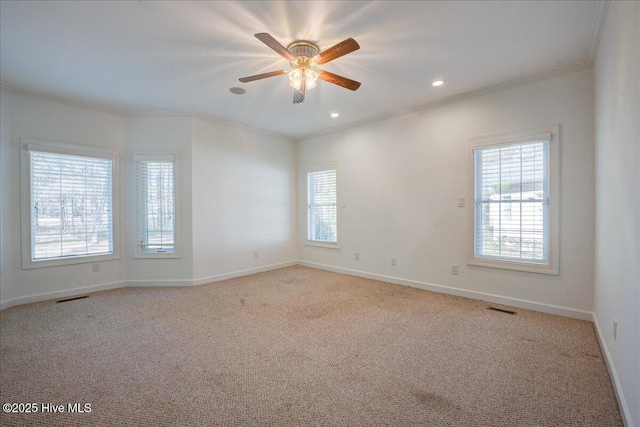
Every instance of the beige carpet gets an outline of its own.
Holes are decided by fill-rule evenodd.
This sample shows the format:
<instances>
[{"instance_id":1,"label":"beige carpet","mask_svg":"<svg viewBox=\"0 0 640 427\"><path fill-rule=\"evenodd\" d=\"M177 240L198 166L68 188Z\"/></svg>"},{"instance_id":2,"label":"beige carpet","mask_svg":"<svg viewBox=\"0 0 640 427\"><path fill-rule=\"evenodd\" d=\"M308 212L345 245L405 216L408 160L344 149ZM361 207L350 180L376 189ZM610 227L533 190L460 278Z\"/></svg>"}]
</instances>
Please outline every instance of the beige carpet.
<instances>
[{"instance_id":1,"label":"beige carpet","mask_svg":"<svg viewBox=\"0 0 640 427\"><path fill-rule=\"evenodd\" d=\"M302 267L293 267L191 288L128 288L92 294L89 298L64 303L46 302L16 307L0 312L0 402L63 403L91 403L91 413L1 414L0 425L231 426L259 425L280 426L567 426L622 426L611 382L591 323L518 309L517 316L487 310L487 303Z\"/></svg>"}]
</instances>

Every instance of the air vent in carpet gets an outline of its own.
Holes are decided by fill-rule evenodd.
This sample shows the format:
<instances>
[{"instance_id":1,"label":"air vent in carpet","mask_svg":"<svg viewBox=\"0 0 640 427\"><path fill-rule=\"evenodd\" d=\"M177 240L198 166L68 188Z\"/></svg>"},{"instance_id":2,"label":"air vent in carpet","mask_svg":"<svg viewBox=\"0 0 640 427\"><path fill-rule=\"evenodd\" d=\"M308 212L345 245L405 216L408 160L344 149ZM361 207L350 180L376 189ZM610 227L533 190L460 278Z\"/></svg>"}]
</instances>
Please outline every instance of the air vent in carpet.
<instances>
[{"instance_id":1,"label":"air vent in carpet","mask_svg":"<svg viewBox=\"0 0 640 427\"><path fill-rule=\"evenodd\" d=\"M509 314L514 315L518 314L516 313L518 312L506 309L505 309L489 306L488 309L491 310Z\"/></svg>"},{"instance_id":2,"label":"air vent in carpet","mask_svg":"<svg viewBox=\"0 0 640 427\"><path fill-rule=\"evenodd\" d=\"M72 301L80 299L84 299L89 297L89 295L83 295L85 296L70 297L72 298L62 299L57 301L57 303L61 303L65 302Z\"/></svg>"}]
</instances>

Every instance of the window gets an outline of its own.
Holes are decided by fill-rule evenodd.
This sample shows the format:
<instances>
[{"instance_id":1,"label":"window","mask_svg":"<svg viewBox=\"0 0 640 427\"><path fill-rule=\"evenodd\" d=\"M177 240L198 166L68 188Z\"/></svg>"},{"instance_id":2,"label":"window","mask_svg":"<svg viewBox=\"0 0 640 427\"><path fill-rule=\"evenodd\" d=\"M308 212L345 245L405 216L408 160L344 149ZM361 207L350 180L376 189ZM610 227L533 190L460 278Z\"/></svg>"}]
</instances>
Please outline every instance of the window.
<instances>
[{"instance_id":1,"label":"window","mask_svg":"<svg viewBox=\"0 0 640 427\"><path fill-rule=\"evenodd\" d=\"M176 221L177 217L176 200L176 179L177 173L176 160L177 154L143 153L136 152L133 157L135 164L136 181L137 231L137 244L136 257L176 257Z\"/></svg>"},{"instance_id":2,"label":"window","mask_svg":"<svg viewBox=\"0 0 640 427\"><path fill-rule=\"evenodd\" d=\"M23 233L23 268L30 268L98 261L118 258L117 227L117 151L35 140L22 140L22 207L24 212Z\"/></svg>"},{"instance_id":3,"label":"window","mask_svg":"<svg viewBox=\"0 0 640 427\"><path fill-rule=\"evenodd\" d=\"M473 195L473 229L471 265L475 265L554 274L558 274L558 213L559 187L558 183L559 125L551 129L528 131L471 140Z\"/></svg>"},{"instance_id":4,"label":"window","mask_svg":"<svg viewBox=\"0 0 640 427\"><path fill-rule=\"evenodd\" d=\"M335 165L327 166L308 169L306 177L307 185L307 244L311 245L338 248L338 221L337 168Z\"/></svg>"}]
</instances>

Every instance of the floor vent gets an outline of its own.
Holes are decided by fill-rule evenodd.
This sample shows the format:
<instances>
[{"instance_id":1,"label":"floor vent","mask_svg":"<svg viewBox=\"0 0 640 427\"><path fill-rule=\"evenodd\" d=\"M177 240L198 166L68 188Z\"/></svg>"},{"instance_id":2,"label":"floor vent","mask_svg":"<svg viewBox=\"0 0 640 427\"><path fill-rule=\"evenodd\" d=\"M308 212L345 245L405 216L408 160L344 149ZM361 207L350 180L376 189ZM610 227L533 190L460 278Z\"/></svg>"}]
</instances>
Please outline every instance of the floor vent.
<instances>
[{"instance_id":1,"label":"floor vent","mask_svg":"<svg viewBox=\"0 0 640 427\"><path fill-rule=\"evenodd\" d=\"M80 299L84 299L89 297L89 295L83 295L85 296L70 297L72 298L62 299L55 302L60 303L71 301L72 301Z\"/></svg>"},{"instance_id":2,"label":"floor vent","mask_svg":"<svg viewBox=\"0 0 640 427\"><path fill-rule=\"evenodd\" d=\"M506 309L505 309L489 306L488 309L491 310L509 314L514 315L518 314L516 313L518 312Z\"/></svg>"}]
</instances>

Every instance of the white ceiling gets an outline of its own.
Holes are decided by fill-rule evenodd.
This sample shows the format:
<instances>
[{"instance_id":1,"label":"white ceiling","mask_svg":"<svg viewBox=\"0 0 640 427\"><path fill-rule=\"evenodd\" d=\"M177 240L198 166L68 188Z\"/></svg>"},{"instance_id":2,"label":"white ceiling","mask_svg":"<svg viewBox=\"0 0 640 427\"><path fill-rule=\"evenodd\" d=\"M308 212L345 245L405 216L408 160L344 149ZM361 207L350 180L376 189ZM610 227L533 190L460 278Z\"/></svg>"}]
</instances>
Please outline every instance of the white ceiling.
<instances>
[{"instance_id":1,"label":"white ceiling","mask_svg":"<svg viewBox=\"0 0 640 427\"><path fill-rule=\"evenodd\" d=\"M595 1L536 1L360 2L356 1L196 2L104 1L67 2L5 1L0 2L0 80L6 85L131 112L197 113L244 124L297 139L389 115L404 110L437 103L450 98L582 64L589 64L593 59L604 8ZM298 38L316 42L323 50L351 36L358 41L362 49L321 66L325 69L363 83L356 93L322 81L308 93L305 104L293 105L286 75L243 84L237 78L273 70L289 69L286 61L252 35L267 31L284 45ZM228 89L239 85L247 90L246 95L232 95ZM447 80L443 87L433 88L430 82L438 77ZM341 113L338 119L328 117L334 111Z\"/></svg>"}]
</instances>

